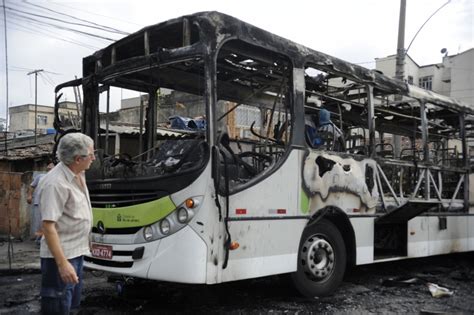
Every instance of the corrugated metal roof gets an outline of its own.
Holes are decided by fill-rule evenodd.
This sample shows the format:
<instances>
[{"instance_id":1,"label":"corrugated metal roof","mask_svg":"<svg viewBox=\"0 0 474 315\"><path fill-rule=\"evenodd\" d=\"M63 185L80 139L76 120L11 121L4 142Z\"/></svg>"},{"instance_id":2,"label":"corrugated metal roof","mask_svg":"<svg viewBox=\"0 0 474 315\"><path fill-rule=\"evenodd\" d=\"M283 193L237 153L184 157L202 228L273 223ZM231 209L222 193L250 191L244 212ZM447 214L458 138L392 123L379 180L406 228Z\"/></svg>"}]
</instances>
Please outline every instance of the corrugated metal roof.
<instances>
[{"instance_id":1,"label":"corrugated metal roof","mask_svg":"<svg viewBox=\"0 0 474 315\"><path fill-rule=\"evenodd\" d=\"M127 134L136 135L140 133L140 129L139 126L132 125L128 125L110 124L109 127L109 132L112 132L120 134ZM166 136L176 137L180 137L184 135L184 134L195 133L194 131L176 130L174 131L170 129L157 127L157 135L165 137ZM102 125L102 134L106 133L105 132L105 129Z\"/></svg>"},{"instance_id":2,"label":"corrugated metal roof","mask_svg":"<svg viewBox=\"0 0 474 315\"><path fill-rule=\"evenodd\" d=\"M48 142L50 143L45 143L34 145L18 147L13 147L11 146L7 148L7 154L3 147L0 151L0 160L14 161L15 160L22 160L40 157L51 155L54 146L54 142Z\"/></svg>"}]
</instances>

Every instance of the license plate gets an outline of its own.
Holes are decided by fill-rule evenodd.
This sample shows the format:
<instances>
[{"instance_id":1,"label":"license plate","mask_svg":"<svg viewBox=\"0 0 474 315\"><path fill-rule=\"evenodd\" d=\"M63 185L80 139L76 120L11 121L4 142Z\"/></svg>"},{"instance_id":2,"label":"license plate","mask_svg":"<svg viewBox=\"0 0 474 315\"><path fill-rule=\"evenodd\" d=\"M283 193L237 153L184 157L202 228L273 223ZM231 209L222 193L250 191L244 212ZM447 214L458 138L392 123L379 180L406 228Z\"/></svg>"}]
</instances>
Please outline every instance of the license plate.
<instances>
[{"instance_id":1,"label":"license plate","mask_svg":"<svg viewBox=\"0 0 474 315\"><path fill-rule=\"evenodd\" d=\"M112 259L113 254L112 247L113 246L98 244L92 243L91 246L91 253L93 257L105 259Z\"/></svg>"}]
</instances>

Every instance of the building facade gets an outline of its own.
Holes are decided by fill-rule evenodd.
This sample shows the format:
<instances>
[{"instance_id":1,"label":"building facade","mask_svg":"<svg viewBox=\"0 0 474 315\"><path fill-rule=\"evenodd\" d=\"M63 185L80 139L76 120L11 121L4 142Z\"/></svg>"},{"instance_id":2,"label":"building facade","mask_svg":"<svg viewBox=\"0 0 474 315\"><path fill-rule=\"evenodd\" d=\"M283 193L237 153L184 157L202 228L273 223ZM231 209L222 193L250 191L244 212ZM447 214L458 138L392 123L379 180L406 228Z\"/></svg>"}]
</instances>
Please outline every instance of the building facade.
<instances>
[{"instance_id":1,"label":"building facade","mask_svg":"<svg viewBox=\"0 0 474 315\"><path fill-rule=\"evenodd\" d=\"M430 90L443 95L449 96L474 106L474 48L470 49L455 55L450 55L446 54L443 58L441 63L420 66L407 54L405 60L404 78L405 82ZM382 58L376 58L376 69L391 77L395 77L396 55L392 55Z\"/></svg>"},{"instance_id":2,"label":"building facade","mask_svg":"<svg viewBox=\"0 0 474 315\"><path fill-rule=\"evenodd\" d=\"M26 104L24 105L14 106L9 109L9 114L10 118L9 123L9 132L15 132L35 129L35 104ZM46 133L47 129L53 128L54 116L54 107L43 105L36 105L37 133ZM78 109L75 102L66 102L68 101L59 103L59 114L62 120L74 126L78 124Z\"/></svg>"}]
</instances>

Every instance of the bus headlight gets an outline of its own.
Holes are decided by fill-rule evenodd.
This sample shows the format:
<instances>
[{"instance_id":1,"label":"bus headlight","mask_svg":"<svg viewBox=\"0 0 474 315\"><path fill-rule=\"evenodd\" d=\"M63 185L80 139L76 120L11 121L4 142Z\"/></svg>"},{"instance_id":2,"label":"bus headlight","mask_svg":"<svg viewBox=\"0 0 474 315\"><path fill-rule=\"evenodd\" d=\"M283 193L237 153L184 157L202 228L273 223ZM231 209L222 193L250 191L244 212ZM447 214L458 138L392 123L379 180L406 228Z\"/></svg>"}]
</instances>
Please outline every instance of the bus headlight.
<instances>
[{"instance_id":1,"label":"bus headlight","mask_svg":"<svg viewBox=\"0 0 474 315\"><path fill-rule=\"evenodd\" d=\"M147 241L151 241L153 238L153 229L149 226L148 226L144 228L143 233L144 239Z\"/></svg>"},{"instance_id":2,"label":"bus headlight","mask_svg":"<svg viewBox=\"0 0 474 315\"><path fill-rule=\"evenodd\" d=\"M165 219L162 220L160 224L160 229L162 234L167 235L170 231L170 224L169 220L165 218Z\"/></svg>"},{"instance_id":3,"label":"bus headlight","mask_svg":"<svg viewBox=\"0 0 474 315\"><path fill-rule=\"evenodd\" d=\"M178 210L177 217L179 222L182 223L186 223L189 217L189 213L188 213L187 209L183 208L181 208Z\"/></svg>"},{"instance_id":4,"label":"bus headlight","mask_svg":"<svg viewBox=\"0 0 474 315\"><path fill-rule=\"evenodd\" d=\"M136 233L134 242L135 244L155 241L172 235L187 226L193 219L199 210L203 202L203 196L193 196L176 205L174 209L164 217L159 218L158 220L148 225L144 225L139 232Z\"/></svg>"}]
</instances>

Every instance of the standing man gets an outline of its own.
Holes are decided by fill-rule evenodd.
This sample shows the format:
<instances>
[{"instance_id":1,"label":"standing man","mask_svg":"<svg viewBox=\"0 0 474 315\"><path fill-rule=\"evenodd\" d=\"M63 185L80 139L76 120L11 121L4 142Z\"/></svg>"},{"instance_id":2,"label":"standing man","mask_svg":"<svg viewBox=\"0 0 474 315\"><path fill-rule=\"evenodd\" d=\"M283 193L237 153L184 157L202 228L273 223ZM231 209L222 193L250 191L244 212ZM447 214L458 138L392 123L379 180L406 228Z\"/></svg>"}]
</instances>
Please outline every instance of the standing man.
<instances>
[{"instance_id":1,"label":"standing man","mask_svg":"<svg viewBox=\"0 0 474 315\"><path fill-rule=\"evenodd\" d=\"M42 277L41 288L41 306L43 314L69 314L70 310L79 307L81 295L82 283L83 256L89 253L89 237L92 221L92 213L89 195L85 180L84 171L88 169L95 158L93 140L86 135L79 133L71 133L61 137L57 151L57 156L60 162L41 180L39 208L41 212L44 237L41 242L40 252Z\"/></svg>"}]
</instances>

